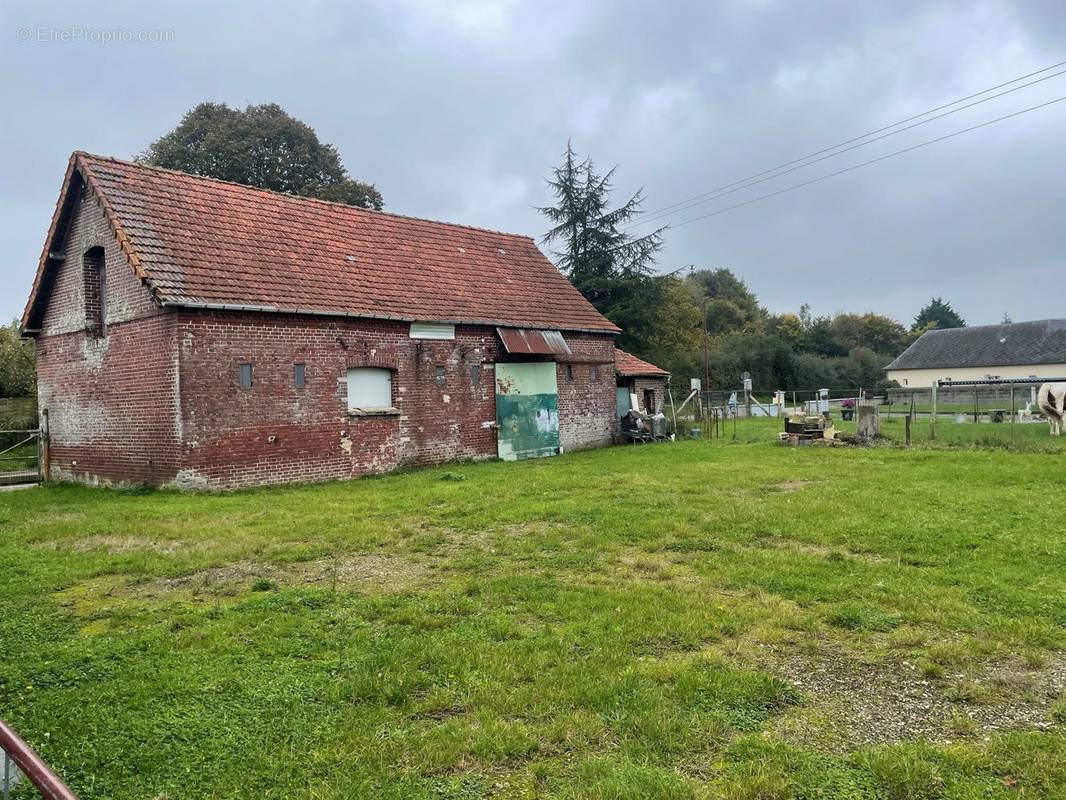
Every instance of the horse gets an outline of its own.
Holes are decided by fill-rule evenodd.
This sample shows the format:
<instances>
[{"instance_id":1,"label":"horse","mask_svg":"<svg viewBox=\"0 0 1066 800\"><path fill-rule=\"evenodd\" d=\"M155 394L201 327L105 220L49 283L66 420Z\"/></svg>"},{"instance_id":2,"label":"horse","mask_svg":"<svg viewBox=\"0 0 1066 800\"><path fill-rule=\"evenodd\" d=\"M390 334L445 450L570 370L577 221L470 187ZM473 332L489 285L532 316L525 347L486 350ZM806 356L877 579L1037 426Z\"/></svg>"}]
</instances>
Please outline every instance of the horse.
<instances>
[{"instance_id":1,"label":"horse","mask_svg":"<svg viewBox=\"0 0 1066 800\"><path fill-rule=\"evenodd\" d=\"M1052 436L1059 436L1066 428L1066 381L1057 383L1046 383L1040 386L1038 393L1038 405L1049 422Z\"/></svg>"}]
</instances>

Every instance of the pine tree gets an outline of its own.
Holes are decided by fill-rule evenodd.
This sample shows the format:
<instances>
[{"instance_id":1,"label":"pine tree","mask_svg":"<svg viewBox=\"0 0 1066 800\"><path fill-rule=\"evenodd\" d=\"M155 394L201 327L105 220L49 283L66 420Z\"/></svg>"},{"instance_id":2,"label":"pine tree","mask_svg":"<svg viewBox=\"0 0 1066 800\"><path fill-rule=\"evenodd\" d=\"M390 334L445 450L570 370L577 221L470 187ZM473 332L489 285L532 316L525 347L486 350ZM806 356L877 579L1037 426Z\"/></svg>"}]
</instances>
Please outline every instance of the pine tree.
<instances>
[{"instance_id":1,"label":"pine tree","mask_svg":"<svg viewBox=\"0 0 1066 800\"><path fill-rule=\"evenodd\" d=\"M641 214L642 190L614 209L609 209L614 168L599 175L589 157L580 161L569 141L561 165L553 170L547 184L556 198L556 205L538 208L554 226L542 237L543 244L559 246L552 253L559 267L575 286L602 314L623 329L622 346L645 352L662 290L652 273L655 253L662 247L662 228L640 236L632 236L623 228Z\"/></svg>"},{"instance_id":2,"label":"pine tree","mask_svg":"<svg viewBox=\"0 0 1066 800\"><path fill-rule=\"evenodd\" d=\"M966 322L951 305L940 297L934 297L917 315L912 326L912 331L917 331L934 327L940 329L966 327Z\"/></svg>"}]
</instances>

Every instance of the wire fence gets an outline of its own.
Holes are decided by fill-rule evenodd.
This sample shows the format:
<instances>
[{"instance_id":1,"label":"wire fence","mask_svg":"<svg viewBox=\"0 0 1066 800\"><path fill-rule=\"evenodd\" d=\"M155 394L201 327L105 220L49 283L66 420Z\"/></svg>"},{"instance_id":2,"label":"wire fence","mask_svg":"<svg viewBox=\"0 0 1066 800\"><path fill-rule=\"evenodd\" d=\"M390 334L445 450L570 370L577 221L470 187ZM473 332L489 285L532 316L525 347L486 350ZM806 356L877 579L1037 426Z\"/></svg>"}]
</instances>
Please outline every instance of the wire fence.
<instances>
[{"instance_id":1,"label":"wire fence","mask_svg":"<svg viewBox=\"0 0 1066 800\"><path fill-rule=\"evenodd\" d=\"M679 436L691 435L694 428L702 438L717 437L739 442L768 441L784 428L784 418L797 414L827 416L836 428L847 434L855 431L855 410L860 400L877 403L881 437L888 443L926 447L1002 448L1042 452L1066 452L1066 436L1054 437L1036 402L1038 383L942 385L934 392L932 387L888 390L875 393L852 388L799 390L768 394L753 393L750 411L743 390L701 392L678 416L674 430Z\"/></svg>"}]
</instances>

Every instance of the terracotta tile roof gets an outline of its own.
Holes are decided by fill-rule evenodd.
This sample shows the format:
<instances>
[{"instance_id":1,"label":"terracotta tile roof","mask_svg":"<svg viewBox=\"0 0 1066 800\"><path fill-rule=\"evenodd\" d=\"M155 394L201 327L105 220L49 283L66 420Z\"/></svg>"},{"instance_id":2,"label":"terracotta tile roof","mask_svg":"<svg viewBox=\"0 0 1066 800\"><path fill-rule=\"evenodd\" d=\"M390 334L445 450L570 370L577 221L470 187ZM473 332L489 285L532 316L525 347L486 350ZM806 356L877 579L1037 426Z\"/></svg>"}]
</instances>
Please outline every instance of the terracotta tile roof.
<instances>
[{"instance_id":1,"label":"terracotta tile roof","mask_svg":"<svg viewBox=\"0 0 1066 800\"><path fill-rule=\"evenodd\" d=\"M624 377L669 377L670 373L623 350L615 348L615 362L617 374Z\"/></svg>"},{"instance_id":2,"label":"terracotta tile roof","mask_svg":"<svg viewBox=\"0 0 1066 800\"><path fill-rule=\"evenodd\" d=\"M476 323L533 328L617 332L545 257L529 237L355 208L346 205L291 196L208 178L77 152L71 157L76 170L99 195L134 270L143 278L160 302L178 305L231 305L292 312L333 313L373 318ZM51 241L46 246L34 290L35 295L42 282ZM23 323L31 317L32 297Z\"/></svg>"}]
</instances>

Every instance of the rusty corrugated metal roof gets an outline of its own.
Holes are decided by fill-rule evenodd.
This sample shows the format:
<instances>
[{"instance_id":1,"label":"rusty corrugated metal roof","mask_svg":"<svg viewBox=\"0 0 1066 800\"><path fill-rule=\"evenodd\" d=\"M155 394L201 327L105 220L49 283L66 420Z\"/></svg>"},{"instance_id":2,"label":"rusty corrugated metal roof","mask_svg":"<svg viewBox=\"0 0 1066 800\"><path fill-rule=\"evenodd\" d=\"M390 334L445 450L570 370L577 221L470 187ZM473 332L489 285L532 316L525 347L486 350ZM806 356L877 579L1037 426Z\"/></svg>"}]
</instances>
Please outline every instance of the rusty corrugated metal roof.
<instances>
[{"instance_id":1,"label":"rusty corrugated metal roof","mask_svg":"<svg viewBox=\"0 0 1066 800\"><path fill-rule=\"evenodd\" d=\"M514 354L571 355L571 350L559 330L544 330L498 327L497 332L507 352Z\"/></svg>"}]
</instances>

